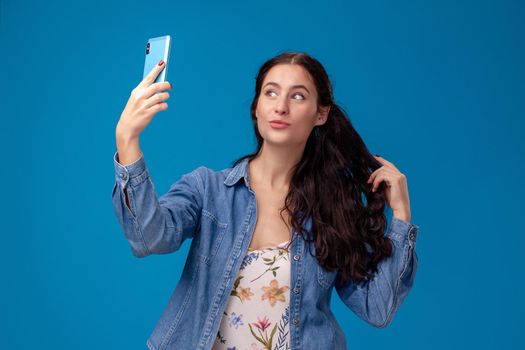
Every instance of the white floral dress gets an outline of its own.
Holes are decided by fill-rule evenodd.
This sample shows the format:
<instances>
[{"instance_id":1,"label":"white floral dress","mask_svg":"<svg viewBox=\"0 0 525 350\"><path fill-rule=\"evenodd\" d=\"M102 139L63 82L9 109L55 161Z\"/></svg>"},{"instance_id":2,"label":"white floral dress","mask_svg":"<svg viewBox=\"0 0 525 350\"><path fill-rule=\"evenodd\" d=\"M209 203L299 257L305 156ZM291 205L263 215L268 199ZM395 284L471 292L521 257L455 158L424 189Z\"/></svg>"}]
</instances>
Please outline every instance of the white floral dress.
<instances>
[{"instance_id":1,"label":"white floral dress","mask_svg":"<svg viewBox=\"0 0 525 350\"><path fill-rule=\"evenodd\" d=\"M212 350L290 350L289 321L290 259L290 253L288 245L289 241L285 241L274 247L257 250L248 250L243 260L228 300Z\"/></svg>"}]
</instances>

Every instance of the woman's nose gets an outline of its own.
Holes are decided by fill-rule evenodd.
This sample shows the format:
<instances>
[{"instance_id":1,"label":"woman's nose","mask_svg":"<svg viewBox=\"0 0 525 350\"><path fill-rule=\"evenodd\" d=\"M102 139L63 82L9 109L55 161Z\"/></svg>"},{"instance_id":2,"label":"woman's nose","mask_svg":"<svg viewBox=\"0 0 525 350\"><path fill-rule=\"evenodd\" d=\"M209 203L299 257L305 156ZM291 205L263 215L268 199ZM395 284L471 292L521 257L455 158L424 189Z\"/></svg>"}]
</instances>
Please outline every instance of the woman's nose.
<instances>
[{"instance_id":1,"label":"woman's nose","mask_svg":"<svg viewBox=\"0 0 525 350\"><path fill-rule=\"evenodd\" d=\"M277 103L276 108L276 112L279 114L284 114L288 112L288 108L286 99L280 99Z\"/></svg>"}]
</instances>

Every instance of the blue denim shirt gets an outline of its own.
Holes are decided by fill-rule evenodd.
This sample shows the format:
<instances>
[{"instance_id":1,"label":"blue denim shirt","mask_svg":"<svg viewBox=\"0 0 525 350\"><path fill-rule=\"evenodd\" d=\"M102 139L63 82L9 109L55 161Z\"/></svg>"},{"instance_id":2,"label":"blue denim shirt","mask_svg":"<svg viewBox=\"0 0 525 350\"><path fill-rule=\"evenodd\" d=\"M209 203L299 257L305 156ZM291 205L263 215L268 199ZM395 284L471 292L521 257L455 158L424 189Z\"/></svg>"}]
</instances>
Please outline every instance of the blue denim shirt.
<instances>
[{"instance_id":1,"label":"blue denim shirt","mask_svg":"<svg viewBox=\"0 0 525 350\"><path fill-rule=\"evenodd\" d=\"M219 329L221 319L242 261L250 245L257 217L256 198L249 184L246 158L235 166L218 171L202 166L182 175L162 196L158 197L143 155L133 163L123 167L116 151L114 159L116 181L113 188L112 201L115 213L135 257L176 252L186 239L191 239L190 249L179 282L146 343L149 349L211 349ZM337 272L329 272L319 265L315 257L315 245L307 242L291 228L291 284L288 299L290 303L289 325L292 350L331 349L347 349L345 336L329 307ZM375 327L386 327L412 287L417 269L417 258L415 247L419 226L392 217L387 235L393 242L393 255L382 261L377 274L368 282L350 283L336 290L343 303L359 317ZM124 187L128 192L130 208L126 205ZM311 232L311 218L307 219L306 228ZM311 255L307 249L307 244L311 245Z\"/></svg>"}]
</instances>

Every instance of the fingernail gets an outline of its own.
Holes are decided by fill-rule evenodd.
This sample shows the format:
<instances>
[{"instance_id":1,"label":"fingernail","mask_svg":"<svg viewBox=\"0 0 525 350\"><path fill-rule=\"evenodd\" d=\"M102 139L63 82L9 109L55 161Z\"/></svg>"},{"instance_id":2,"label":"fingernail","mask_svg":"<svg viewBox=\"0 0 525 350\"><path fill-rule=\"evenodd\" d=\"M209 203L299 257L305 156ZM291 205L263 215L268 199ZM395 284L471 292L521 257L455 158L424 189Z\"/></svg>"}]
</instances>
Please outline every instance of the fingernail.
<instances>
[{"instance_id":1,"label":"fingernail","mask_svg":"<svg viewBox=\"0 0 525 350\"><path fill-rule=\"evenodd\" d=\"M164 64L164 63L163 59L161 59L158 64L160 66Z\"/></svg>"},{"instance_id":2,"label":"fingernail","mask_svg":"<svg viewBox=\"0 0 525 350\"><path fill-rule=\"evenodd\" d=\"M374 155L377 157L379 157L379 155L377 154Z\"/></svg>"}]
</instances>

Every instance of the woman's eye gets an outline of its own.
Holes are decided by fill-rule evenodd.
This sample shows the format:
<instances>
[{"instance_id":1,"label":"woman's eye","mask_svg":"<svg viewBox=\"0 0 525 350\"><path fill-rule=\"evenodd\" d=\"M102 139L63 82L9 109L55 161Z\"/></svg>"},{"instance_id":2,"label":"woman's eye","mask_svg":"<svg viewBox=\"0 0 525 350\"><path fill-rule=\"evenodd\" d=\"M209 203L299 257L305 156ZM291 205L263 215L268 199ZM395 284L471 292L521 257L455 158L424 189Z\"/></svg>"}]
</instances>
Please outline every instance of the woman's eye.
<instances>
[{"instance_id":1,"label":"woman's eye","mask_svg":"<svg viewBox=\"0 0 525 350\"><path fill-rule=\"evenodd\" d=\"M301 97L300 100L304 100L305 98L303 94L299 93L296 93L292 96L299 96ZM271 93L276 93L272 90L267 90L265 94L265 95L269 95Z\"/></svg>"}]
</instances>

